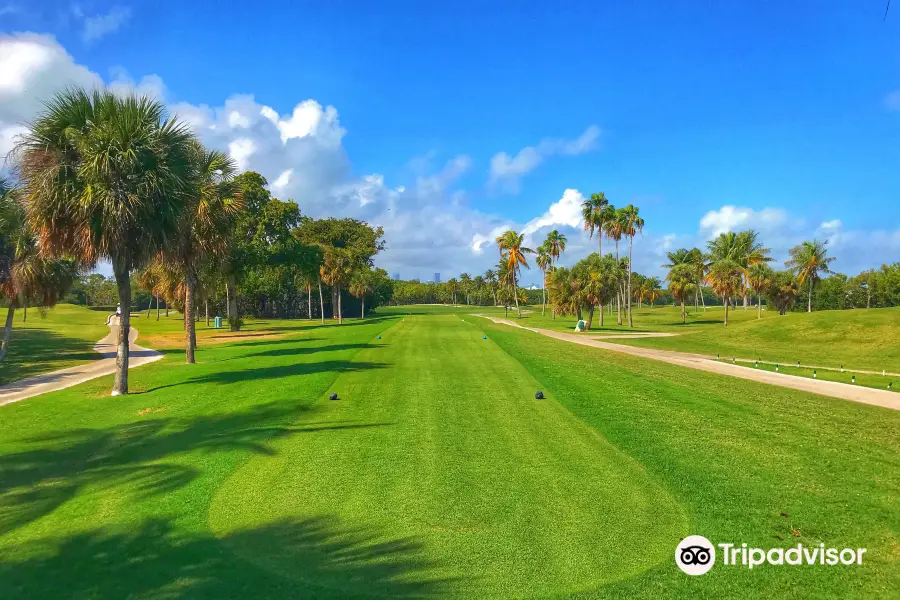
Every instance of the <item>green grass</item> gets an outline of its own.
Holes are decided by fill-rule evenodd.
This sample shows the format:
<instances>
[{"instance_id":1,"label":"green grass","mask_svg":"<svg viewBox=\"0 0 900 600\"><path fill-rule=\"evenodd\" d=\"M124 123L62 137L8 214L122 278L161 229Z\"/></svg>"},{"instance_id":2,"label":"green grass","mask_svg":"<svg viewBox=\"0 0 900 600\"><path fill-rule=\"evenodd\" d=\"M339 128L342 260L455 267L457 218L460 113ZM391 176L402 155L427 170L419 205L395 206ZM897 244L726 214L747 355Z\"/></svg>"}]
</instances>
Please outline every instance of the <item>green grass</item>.
<instances>
[{"instance_id":1,"label":"green grass","mask_svg":"<svg viewBox=\"0 0 900 600\"><path fill-rule=\"evenodd\" d=\"M19 309L15 313L8 354L0 364L0 384L59 369L70 367L101 358L93 349L94 344L109 332L105 324L107 313L89 310L83 307L62 304L44 311L34 308L29 309L26 321L23 310ZM5 322L6 309L0 310Z\"/></svg>"},{"instance_id":2,"label":"green grass","mask_svg":"<svg viewBox=\"0 0 900 600\"><path fill-rule=\"evenodd\" d=\"M777 597L890 598L900 585L900 413L573 345L463 314L382 316L367 321L347 320L342 327L297 321L258 321L238 339L218 331L202 331L198 365L183 365L177 321L145 324L142 333L168 351L165 360L132 371L130 396L110 398L111 377L0 408L0 589L6 598L362 598L366 597L541 598ZM863 567L716 569L704 577L689 578L676 569L671 558L679 538L691 533L767 547L818 544L869 548ZM548 399L534 401L534 390L543 389Z\"/></svg>"},{"instance_id":3,"label":"green grass","mask_svg":"<svg viewBox=\"0 0 900 600\"><path fill-rule=\"evenodd\" d=\"M637 339L615 339L616 343L717 356L767 360L788 364L800 361L805 365L838 368L881 371L900 373L900 325L900 308L847 310L781 314L764 310L759 321L756 310L729 310L729 327L723 326L724 308L711 306L706 312L689 312L687 325L681 325L680 307L665 307L634 309L634 330L616 325L615 314L606 318L605 327L601 328L596 313L591 331L596 334L651 331L678 334L673 337ZM545 328L561 331L573 331L576 320L572 317L559 317L552 319L549 312L543 317L538 309L515 320L524 326ZM489 309L491 315L496 315L496 309Z\"/></svg>"},{"instance_id":4,"label":"green grass","mask_svg":"<svg viewBox=\"0 0 900 600\"><path fill-rule=\"evenodd\" d=\"M900 392L900 378L886 375L863 373L864 374L810 368L778 364L778 373L809 378L814 378L814 370L816 379L856 385L872 388L888 390L889 383L895 383L889 390L895 392ZM762 370L776 372L776 365L759 362L758 366L753 363L747 363L735 362L737 366ZM722 362L733 363L730 359L721 358Z\"/></svg>"}]
</instances>

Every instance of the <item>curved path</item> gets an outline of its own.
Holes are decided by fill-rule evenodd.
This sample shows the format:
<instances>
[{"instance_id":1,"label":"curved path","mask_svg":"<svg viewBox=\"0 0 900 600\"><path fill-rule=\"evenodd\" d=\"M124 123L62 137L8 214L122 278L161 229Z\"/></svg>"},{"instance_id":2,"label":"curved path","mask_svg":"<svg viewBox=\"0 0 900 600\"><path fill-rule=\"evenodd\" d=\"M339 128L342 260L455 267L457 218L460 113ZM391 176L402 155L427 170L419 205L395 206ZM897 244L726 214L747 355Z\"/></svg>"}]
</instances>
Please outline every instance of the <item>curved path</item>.
<instances>
[{"instance_id":1,"label":"curved path","mask_svg":"<svg viewBox=\"0 0 900 600\"><path fill-rule=\"evenodd\" d=\"M714 360L703 355L609 343L595 337L536 328L525 327L507 319L491 317L483 314L476 314L475 316L486 318L496 323L517 327L560 340L655 360L704 371L722 374L803 391L892 409L900 411L900 393L817 379L812 379L767 371L755 370Z\"/></svg>"},{"instance_id":2,"label":"curved path","mask_svg":"<svg viewBox=\"0 0 900 600\"><path fill-rule=\"evenodd\" d=\"M110 328L110 333L95 344L94 350L101 355L100 359L80 365L15 381L0 387L0 406L8 404L45 393L70 387L95 378L111 374L116 371L116 345L118 334L118 317L112 316L107 322ZM135 343L139 331L131 326L129 338L129 369L164 358L163 354L140 346Z\"/></svg>"}]
</instances>

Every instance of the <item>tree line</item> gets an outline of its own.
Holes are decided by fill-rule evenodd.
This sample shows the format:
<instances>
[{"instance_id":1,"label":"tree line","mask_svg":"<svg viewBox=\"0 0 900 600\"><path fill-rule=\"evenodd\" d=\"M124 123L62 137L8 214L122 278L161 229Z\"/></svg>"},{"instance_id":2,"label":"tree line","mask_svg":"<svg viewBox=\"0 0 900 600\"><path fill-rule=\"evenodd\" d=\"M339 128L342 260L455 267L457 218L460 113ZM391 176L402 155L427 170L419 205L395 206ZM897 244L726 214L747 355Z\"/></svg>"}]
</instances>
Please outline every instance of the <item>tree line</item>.
<instances>
[{"instance_id":1,"label":"tree line","mask_svg":"<svg viewBox=\"0 0 900 600\"><path fill-rule=\"evenodd\" d=\"M195 363L196 327L200 304L221 306L235 332L241 328L243 316L273 314L325 319L327 306L333 318L342 323L348 297L359 302L360 316L377 303L388 301L391 290L385 271L373 267L373 256L384 248L383 229L352 219L312 219L301 215L298 204L273 198L262 175L251 172L238 174L235 163L227 154L203 147L188 126L167 114L162 103L145 97L72 89L54 95L11 152L14 180L0 182L0 290L8 310L0 359L6 353L14 311L31 305L52 306L70 291L85 293L85 303L98 301L89 295L100 290L108 302L108 280L85 275L102 261L109 263L120 309L114 394L128 393L128 339L136 289L181 311L184 321L186 362Z\"/></svg>"}]
</instances>

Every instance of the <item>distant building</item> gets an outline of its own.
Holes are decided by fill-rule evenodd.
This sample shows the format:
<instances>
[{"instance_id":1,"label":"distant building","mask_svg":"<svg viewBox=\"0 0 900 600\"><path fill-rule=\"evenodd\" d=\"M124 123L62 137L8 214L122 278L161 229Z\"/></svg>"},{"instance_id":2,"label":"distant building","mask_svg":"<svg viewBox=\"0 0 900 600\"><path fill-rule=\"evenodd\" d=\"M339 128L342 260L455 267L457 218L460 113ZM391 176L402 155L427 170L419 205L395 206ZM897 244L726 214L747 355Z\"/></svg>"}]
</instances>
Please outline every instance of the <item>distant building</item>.
<instances>
[{"instance_id":1,"label":"distant building","mask_svg":"<svg viewBox=\"0 0 900 600\"><path fill-rule=\"evenodd\" d=\"M435 272L434 275L434 283L439 284L441 283L440 273L439 272Z\"/></svg>"}]
</instances>

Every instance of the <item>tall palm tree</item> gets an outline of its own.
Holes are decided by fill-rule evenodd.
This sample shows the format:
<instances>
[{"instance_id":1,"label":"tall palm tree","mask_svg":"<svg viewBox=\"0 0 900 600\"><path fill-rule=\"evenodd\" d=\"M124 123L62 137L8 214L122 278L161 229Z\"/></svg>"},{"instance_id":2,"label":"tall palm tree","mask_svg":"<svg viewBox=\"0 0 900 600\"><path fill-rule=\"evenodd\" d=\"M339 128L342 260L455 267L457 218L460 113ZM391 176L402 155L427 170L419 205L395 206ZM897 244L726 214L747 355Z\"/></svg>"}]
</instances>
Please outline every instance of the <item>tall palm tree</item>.
<instances>
[{"instance_id":1,"label":"tall palm tree","mask_svg":"<svg viewBox=\"0 0 900 600\"><path fill-rule=\"evenodd\" d=\"M542 274L542 317L545 313L546 299L546 286L547 270L551 263L551 258L548 246L545 241L545 243L538 247L535 261L537 265L541 270Z\"/></svg>"},{"instance_id":2,"label":"tall palm tree","mask_svg":"<svg viewBox=\"0 0 900 600\"><path fill-rule=\"evenodd\" d=\"M548 252L551 258L550 265L551 270L558 261L561 255L565 250L567 243L567 239L565 235L561 234L558 230L554 229L548 233L544 243L547 246ZM552 308L552 315L555 320L556 310Z\"/></svg>"},{"instance_id":3,"label":"tall palm tree","mask_svg":"<svg viewBox=\"0 0 900 600\"><path fill-rule=\"evenodd\" d=\"M602 240L604 228L604 222L609 214L608 209L610 205L608 200L603 192L591 194L590 198L586 199L582 204L582 215L584 226L584 230L589 232L591 239L596 231L598 240L598 253L602 258Z\"/></svg>"},{"instance_id":4,"label":"tall palm tree","mask_svg":"<svg viewBox=\"0 0 900 600\"><path fill-rule=\"evenodd\" d=\"M649 277L646 281L646 290L648 298L651 304L651 308L655 308L655 301L661 294L661 283L658 277Z\"/></svg>"},{"instance_id":5,"label":"tall palm tree","mask_svg":"<svg viewBox=\"0 0 900 600\"><path fill-rule=\"evenodd\" d=\"M689 263L674 263L666 277L668 283L668 288L672 295L681 305L681 311L682 323L686 324L686 317L685 302L686 298L691 292L695 285L693 272Z\"/></svg>"},{"instance_id":6,"label":"tall palm tree","mask_svg":"<svg viewBox=\"0 0 900 600\"><path fill-rule=\"evenodd\" d=\"M69 260L44 258L40 253L36 237L28 225L24 209L20 202L18 191L12 188L4 179L0 178L0 239L4 249L4 259L3 268L0 272L0 294L6 299L8 307L2 342L0 346L0 360L4 359L8 351L15 309L26 306L33 302L43 306L53 306L69 288L76 274L75 263Z\"/></svg>"},{"instance_id":7,"label":"tall palm tree","mask_svg":"<svg viewBox=\"0 0 900 600\"><path fill-rule=\"evenodd\" d=\"M43 252L50 256L73 255L83 266L94 266L101 258L110 260L117 286L121 311L118 336L117 365L113 395L127 393L131 296L130 273L144 266L149 258L172 241L178 229L192 175L191 154L191 135L186 126L167 116L163 104L151 99L132 96L121 97L106 91L69 90L53 97L14 150L24 188L24 197L29 220L38 237Z\"/></svg>"},{"instance_id":8,"label":"tall palm tree","mask_svg":"<svg viewBox=\"0 0 900 600\"><path fill-rule=\"evenodd\" d=\"M772 285L774 273L772 269L765 263L757 263L750 267L747 274L747 280L749 288L753 290L757 296L758 319L761 319L761 298L763 293Z\"/></svg>"},{"instance_id":9,"label":"tall palm tree","mask_svg":"<svg viewBox=\"0 0 900 600\"><path fill-rule=\"evenodd\" d=\"M353 260L349 252L342 248L332 247L325 251L324 261L320 269L321 277L322 281L336 290L336 304L335 311L339 324L342 324L342 314L341 291L342 287L346 285L352 274Z\"/></svg>"},{"instance_id":10,"label":"tall palm tree","mask_svg":"<svg viewBox=\"0 0 900 600\"><path fill-rule=\"evenodd\" d=\"M728 321L729 301L736 293L742 289L743 284L744 270L740 264L734 260L729 258L724 258L713 262L707 275L707 281L710 285L715 293L723 298L725 309L724 325L727 327Z\"/></svg>"},{"instance_id":11,"label":"tall palm tree","mask_svg":"<svg viewBox=\"0 0 900 600\"><path fill-rule=\"evenodd\" d=\"M471 304L469 300L472 280L471 276L467 273L460 273L460 286L461 290L465 296L467 305Z\"/></svg>"},{"instance_id":12,"label":"tall palm tree","mask_svg":"<svg viewBox=\"0 0 900 600\"><path fill-rule=\"evenodd\" d=\"M183 276L184 286L184 318L186 363L195 364L196 336L195 314L199 280L199 273L202 262L226 255L235 219L243 207L238 188L233 181L237 171L235 162L226 153L204 149L198 142L192 142L190 155L193 171L191 181L176 234L168 245L160 250L156 258L160 263L166 263Z\"/></svg>"},{"instance_id":13,"label":"tall palm tree","mask_svg":"<svg viewBox=\"0 0 900 600\"><path fill-rule=\"evenodd\" d=\"M627 302L627 308L629 327L633 329L632 299L633 245L633 240L636 234L642 232L645 223L643 218L639 216L639 208L630 204L624 208L622 213L623 221L623 234L629 237L628 283L627 292L625 295Z\"/></svg>"},{"instance_id":14,"label":"tall palm tree","mask_svg":"<svg viewBox=\"0 0 900 600\"><path fill-rule=\"evenodd\" d=\"M705 278L708 267L706 255L698 248L692 248L688 253L688 262L692 265L696 284L695 289L695 311L698 311L701 304L705 313L706 310L705 301L702 291L702 283Z\"/></svg>"},{"instance_id":15,"label":"tall palm tree","mask_svg":"<svg viewBox=\"0 0 900 600\"><path fill-rule=\"evenodd\" d=\"M348 289L351 295L357 298L361 301L361 319L365 318L365 297L371 294L374 286L373 273L370 269L360 269L353 273Z\"/></svg>"},{"instance_id":16,"label":"tall palm tree","mask_svg":"<svg viewBox=\"0 0 900 600\"><path fill-rule=\"evenodd\" d=\"M604 223L604 230L606 237L615 242L616 264L620 264L619 249L619 243L623 236L624 230L622 210L614 208L611 204L608 208L609 216ZM622 307L622 298L623 292L621 279L618 285L618 291L616 296L617 312L617 325L622 326L622 317L621 313Z\"/></svg>"},{"instance_id":17,"label":"tall palm tree","mask_svg":"<svg viewBox=\"0 0 900 600\"><path fill-rule=\"evenodd\" d=\"M811 241L805 241L789 250L790 258L784 265L795 270L800 284L808 283L808 312L812 312L812 295L814 282L820 279L820 275L831 273L829 266L836 258L828 256L827 241L821 242L815 239Z\"/></svg>"},{"instance_id":18,"label":"tall palm tree","mask_svg":"<svg viewBox=\"0 0 900 600\"><path fill-rule=\"evenodd\" d=\"M497 304L497 287L499 283L498 272L492 269L485 270L484 278L491 290L492 295L495 307Z\"/></svg>"},{"instance_id":19,"label":"tall palm tree","mask_svg":"<svg viewBox=\"0 0 900 600\"><path fill-rule=\"evenodd\" d=\"M512 230L508 230L496 239L501 255L505 260L512 285L515 302L518 316L521 317L521 312L518 299L517 278L517 274L521 266L528 268L526 254L534 253L534 250L523 246L524 240L524 234L520 234ZM565 244L565 239L563 236L563 248Z\"/></svg>"},{"instance_id":20,"label":"tall palm tree","mask_svg":"<svg viewBox=\"0 0 900 600\"><path fill-rule=\"evenodd\" d=\"M459 287L459 281L455 278L450 278L447 282L447 287L450 292L451 296L451 303L455 305L456 303L456 294Z\"/></svg>"},{"instance_id":21,"label":"tall palm tree","mask_svg":"<svg viewBox=\"0 0 900 600\"><path fill-rule=\"evenodd\" d=\"M724 260L735 262L742 271L742 285L740 290L743 296L745 310L748 306L749 290L747 282L748 271L751 265L773 261L769 256L770 250L762 246L758 241L758 232L750 229L736 233L732 232L723 233L708 243L708 247L711 263Z\"/></svg>"}]
</instances>

